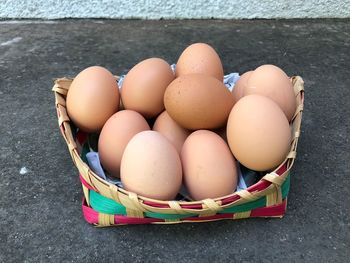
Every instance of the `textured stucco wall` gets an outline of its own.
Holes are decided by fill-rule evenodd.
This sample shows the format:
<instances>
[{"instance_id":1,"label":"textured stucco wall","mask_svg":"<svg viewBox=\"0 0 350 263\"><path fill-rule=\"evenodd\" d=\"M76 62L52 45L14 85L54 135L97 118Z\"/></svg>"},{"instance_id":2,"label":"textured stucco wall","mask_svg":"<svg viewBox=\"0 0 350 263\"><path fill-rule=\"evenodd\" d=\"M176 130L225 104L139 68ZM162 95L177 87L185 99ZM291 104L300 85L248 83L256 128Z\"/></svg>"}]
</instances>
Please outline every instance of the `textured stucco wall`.
<instances>
[{"instance_id":1,"label":"textured stucco wall","mask_svg":"<svg viewBox=\"0 0 350 263\"><path fill-rule=\"evenodd\" d=\"M172 19L181 18L231 18L235 19L246 18L307 18L332 17L341 18L350 17L350 0L339 1L337 0L282 0L278 1L274 0L223 0L219 1L213 0L176 0L172 1L168 0L143 0L139 1L135 0L0 0L0 18L39 18L46 19L69 18L134 18L151 19L168 18Z\"/></svg>"}]
</instances>

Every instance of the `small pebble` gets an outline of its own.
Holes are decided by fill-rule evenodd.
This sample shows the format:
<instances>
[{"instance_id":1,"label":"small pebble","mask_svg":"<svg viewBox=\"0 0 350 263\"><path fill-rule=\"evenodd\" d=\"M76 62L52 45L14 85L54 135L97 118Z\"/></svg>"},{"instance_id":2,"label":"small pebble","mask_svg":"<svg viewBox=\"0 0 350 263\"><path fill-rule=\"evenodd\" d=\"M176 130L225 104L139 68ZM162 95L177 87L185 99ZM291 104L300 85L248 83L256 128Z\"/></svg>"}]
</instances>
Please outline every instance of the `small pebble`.
<instances>
[{"instance_id":1,"label":"small pebble","mask_svg":"<svg viewBox=\"0 0 350 263\"><path fill-rule=\"evenodd\" d=\"M25 167L23 167L21 168L19 173L22 175L26 174L27 172L28 174L28 169Z\"/></svg>"}]
</instances>

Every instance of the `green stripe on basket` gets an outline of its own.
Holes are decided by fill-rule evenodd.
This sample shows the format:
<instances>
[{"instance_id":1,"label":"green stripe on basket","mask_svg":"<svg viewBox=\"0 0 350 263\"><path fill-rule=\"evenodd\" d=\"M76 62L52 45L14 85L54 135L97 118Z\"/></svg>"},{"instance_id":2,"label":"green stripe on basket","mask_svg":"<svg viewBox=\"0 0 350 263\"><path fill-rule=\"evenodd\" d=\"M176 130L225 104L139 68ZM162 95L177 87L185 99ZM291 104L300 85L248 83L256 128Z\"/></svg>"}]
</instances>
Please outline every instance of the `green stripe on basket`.
<instances>
[{"instance_id":1,"label":"green stripe on basket","mask_svg":"<svg viewBox=\"0 0 350 263\"><path fill-rule=\"evenodd\" d=\"M220 213L233 213L249 211L256 208L263 207L265 206L266 202L266 197L261 197L263 198L260 198L255 201L250 202L245 204L233 206L220 211Z\"/></svg>"},{"instance_id":2,"label":"green stripe on basket","mask_svg":"<svg viewBox=\"0 0 350 263\"><path fill-rule=\"evenodd\" d=\"M262 197L254 201L240 205L233 206L225 209L222 211L219 212L221 213L232 213L243 212L262 207L264 207L266 203L266 197ZM290 176L288 175L285 181L282 185L282 199L283 199L288 195L290 184Z\"/></svg>"},{"instance_id":3,"label":"green stripe on basket","mask_svg":"<svg viewBox=\"0 0 350 263\"><path fill-rule=\"evenodd\" d=\"M288 178L286 178L284 183L282 185L282 199L286 198L288 195L290 187L290 174L289 172L287 177Z\"/></svg>"},{"instance_id":4,"label":"green stripe on basket","mask_svg":"<svg viewBox=\"0 0 350 263\"><path fill-rule=\"evenodd\" d=\"M98 212L109 214L120 215L126 215L126 208L122 205L113 200L103 196L98 193L94 191L90 190L90 204L92 208ZM248 211L265 206L266 202L266 197L263 197L255 201L240 205L233 206L225 209L219 213L234 213ZM188 217L197 216L197 214L166 214L150 212L146 212L143 214L147 217L163 219L179 219ZM290 176L288 176L282 186L282 197L283 199L288 195L290 183Z\"/></svg>"},{"instance_id":5,"label":"green stripe on basket","mask_svg":"<svg viewBox=\"0 0 350 263\"><path fill-rule=\"evenodd\" d=\"M106 197L94 191L91 190L89 191L90 195L90 204L92 208L98 212L109 214L122 215L126 215L126 207L118 203L113 200Z\"/></svg>"},{"instance_id":6,"label":"green stripe on basket","mask_svg":"<svg viewBox=\"0 0 350 263\"><path fill-rule=\"evenodd\" d=\"M92 208L98 212L109 214L120 215L126 215L126 208L122 205L113 200L103 196L100 194L94 191L90 190L90 204ZM148 217L164 219L178 219L185 218L191 216L196 216L196 214L188 214L184 215L176 214L165 214L149 212L145 212L144 215Z\"/></svg>"},{"instance_id":7,"label":"green stripe on basket","mask_svg":"<svg viewBox=\"0 0 350 263\"><path fill-rule=\"evenodd\" d=\"M180 219L184 218L197 216L197 214L165 214L150 212L144 212L145 216L154 218L163 219Z\"/></svg>"},{"instance_id":8,"label":"green stripe on basket","mask_svg":"<svg viewBox=\"0 0 350 263\"><path fill-rule=\"evenodd\" d=\"M111 199L105 197L94 191L90 191L90 204L92 208L98 212L109 214L120 215L127 215L125 207ZM196 214L188 214L184 215L174 214L164 214L149 212L145 212L144 215L148 217L164 219L178 219L185 218L191 216L196 216Z\"/></svg>"}]
</instances>

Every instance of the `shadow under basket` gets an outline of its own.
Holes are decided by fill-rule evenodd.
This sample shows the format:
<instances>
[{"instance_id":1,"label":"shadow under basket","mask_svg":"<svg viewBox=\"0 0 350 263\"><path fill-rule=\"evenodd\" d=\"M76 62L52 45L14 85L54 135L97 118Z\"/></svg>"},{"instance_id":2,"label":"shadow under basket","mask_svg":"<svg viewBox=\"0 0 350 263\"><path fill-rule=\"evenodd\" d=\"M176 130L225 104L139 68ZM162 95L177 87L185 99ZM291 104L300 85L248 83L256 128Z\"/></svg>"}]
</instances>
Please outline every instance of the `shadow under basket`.
<instances>
[{"instance_id":1,"label":"shadow under basket","mask_svg":"<svg viewBox=\"0 0 350 263\"><path fill-rule=\"evenodd\" d=\"M63 78L56 79L53 87L59 127L62 135L65 140L74 163L79 170L84 196L82 206L83 214L87 222L99 226L110 226L130 224L168 224L190 222L203 222L227 219L240 219L252 217L275 217L282 218L286 211L287 200L290 184L290 171L296 157L296 153L301 124L304 99L304 83L301 77L297 76L291 78L293 85L297 104L297 108L292 121L292 141L289 153L284 161L273 171L263 176L258 182L244 190L237 191L229 195L223 197L198 201L163 201L147 198L125 190L101 178L92 171L81 156L82 146L87 139L87 134L77 131L67 115L66 106L66 95L73 79Z\"/></svg>"}]
</instances>

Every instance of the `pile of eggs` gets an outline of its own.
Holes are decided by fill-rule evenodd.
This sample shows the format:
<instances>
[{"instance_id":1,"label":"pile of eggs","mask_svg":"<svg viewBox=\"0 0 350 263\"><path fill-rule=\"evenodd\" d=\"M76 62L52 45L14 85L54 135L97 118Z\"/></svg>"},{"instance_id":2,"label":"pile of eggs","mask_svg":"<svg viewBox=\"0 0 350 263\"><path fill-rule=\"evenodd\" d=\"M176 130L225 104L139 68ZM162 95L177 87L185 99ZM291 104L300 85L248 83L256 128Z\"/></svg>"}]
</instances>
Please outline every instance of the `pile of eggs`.
<instances>
[{"instance_id":1,"label":"pile of eggs","mask_svg":"<svg viewBox=\"0 0 350 263\"><path fill-rule=\"evenodd\" d=\"M272 65L262 65L253 71L245 72L236 83L232 92L223 84L224 71L220 58L212 47L203 43L195 43L186 48L177 61L175 73L167 62L159 58L150 58L142 61L133 67L127 74L120 89L115 78L107 69L97 66L89 67L78 74L71 84L66 100L67 111L70 118L80 130L90 133L99 133L98 152L102 166L109 175L120 179L125 189L146 197L161 200L173 200L183 184L193 200L221 197L235 192L238 180L237 161L250 169L257 171L269 171L281 164L290 150L291 136L290 123L296 109L296 102L291 79L279 68Z\"/></svg>"}]
</instances>

